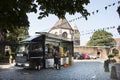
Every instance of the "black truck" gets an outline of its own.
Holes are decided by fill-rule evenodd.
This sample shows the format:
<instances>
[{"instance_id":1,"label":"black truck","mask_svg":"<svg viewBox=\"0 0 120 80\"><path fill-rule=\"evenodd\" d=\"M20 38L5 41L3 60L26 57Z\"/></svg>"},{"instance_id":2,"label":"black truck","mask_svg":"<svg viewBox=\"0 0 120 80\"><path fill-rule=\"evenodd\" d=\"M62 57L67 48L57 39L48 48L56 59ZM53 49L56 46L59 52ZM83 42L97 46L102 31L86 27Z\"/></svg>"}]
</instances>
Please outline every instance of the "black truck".
<instances>
[{"instance_id":1,"label":"black truck","mask_svg":"<svg viewBox=\"0 0 120 80\"><path fill-rule=\"evenodd\" d=\"M33 36L26 39L20 42L20 43L16 51L16 56L15 60L16 66L27 68L34 68L38 69L45 68L54 67L54 56L53 58L54 51L55 49L59 49L59 51L61 55L61 60L60 64L63 65L64 63L69 64L69 61L72 61L70 60L72 59L69 60L69 55L73 55L73 42L72 40L61 37L59 37L59 36L44 32L40 32L39 34L38 32L38 35ZM69 53L66 53L67 52ZM64 61L65 60L67 61Z\"/></svg>"}]
</instances>

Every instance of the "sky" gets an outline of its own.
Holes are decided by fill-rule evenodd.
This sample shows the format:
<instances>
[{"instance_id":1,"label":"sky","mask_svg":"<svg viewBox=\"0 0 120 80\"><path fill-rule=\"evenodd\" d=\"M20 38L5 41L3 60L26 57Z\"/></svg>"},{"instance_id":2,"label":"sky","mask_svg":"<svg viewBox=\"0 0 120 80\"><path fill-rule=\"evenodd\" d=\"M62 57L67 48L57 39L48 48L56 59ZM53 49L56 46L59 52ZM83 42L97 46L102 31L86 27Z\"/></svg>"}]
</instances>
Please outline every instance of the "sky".
<instances>
[{"instance_id":1,"label":"sky","mask_svg":"<svg viewBox=\"0 0 120 80\"><path fill-rule=\"evenodd\" d=\"M86 6L85 6L88 11L91 15L90 16L89 15L87 21L85 18L81 17L81 14L79 13L74 14L76 15L69 15L68 12L65 16L71 26L73 23L77 26L80 33L80 45L82 46L86 45L87 41L91 38L89 37L92 36L93 32L99 29L104 29L109 32L113 34L113 38L119 38L120 36L117 30L117 28L120 24L120 18L117 12L117 8L120 4L117 3L120 1L120 0L90 0L90 3ZM30 24L29 31L30 36L36 35L35 34L35 32L44 32L50 30L55 24L58 20L59 20L57 16L53 15L49 15L49 16L42 19L38 19L37 16L38 18L38 12L37 14L33 13L29 13L28 16ZM104 8L107 7L107 9ZM72 22L69 21L73 20L72 21Z\"/></svg>"}]
</instances>

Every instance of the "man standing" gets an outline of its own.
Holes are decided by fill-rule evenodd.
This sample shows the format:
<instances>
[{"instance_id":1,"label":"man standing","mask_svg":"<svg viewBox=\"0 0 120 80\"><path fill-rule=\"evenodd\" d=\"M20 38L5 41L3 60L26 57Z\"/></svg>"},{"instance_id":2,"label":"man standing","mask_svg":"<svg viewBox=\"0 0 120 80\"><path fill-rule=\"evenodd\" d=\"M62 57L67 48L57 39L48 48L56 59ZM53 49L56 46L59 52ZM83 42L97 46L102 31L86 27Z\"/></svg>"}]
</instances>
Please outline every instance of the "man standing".
<instances>
[{"instance_id":1,"label":"man standing","mask_svg":"<svg viewBox=\"0 0 120 80\"><path fill-rule=\"evenodd\" d=\"M54 56L54 64L56 69L60 69L61 68L60 61L60 54L58 50L55 50L55 52L53 56Z\"/></svg>"}]
</instances>

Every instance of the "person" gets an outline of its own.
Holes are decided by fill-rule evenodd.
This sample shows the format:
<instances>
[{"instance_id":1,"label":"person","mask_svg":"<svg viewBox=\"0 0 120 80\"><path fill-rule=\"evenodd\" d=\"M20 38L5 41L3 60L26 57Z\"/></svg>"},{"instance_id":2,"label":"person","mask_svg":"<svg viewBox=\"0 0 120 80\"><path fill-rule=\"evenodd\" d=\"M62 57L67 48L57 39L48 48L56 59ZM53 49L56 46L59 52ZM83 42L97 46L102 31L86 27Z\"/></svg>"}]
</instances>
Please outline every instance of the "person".
<instances>
[{"instance_id":1,"label":"person","mask_svg":"<svg viewBox=\"0 0 120 80\"><path fill-rule=\"evenodd\" d=\"M61 68L60 61L60 54L58 50L56 50L53 56L54 56L54 66L56 69L60 69Z\"/></svg>"},{"instance_id":2,"label":"person","mask_svg":"<svg viewBox=\"0 0 120 80\"><path fill-rule=\"evenodd\" d=\"M38 58L34 61L36 61L35 64L35 66L36 64L35 69L40 70L42 67L42 59Z\"/></svg>"},{"instance_id":3,"label":"person","mask_svg":"<svg viewBox=\"0 0 120 80\"><path fill-rule=\"evenodd\" d=\"M109 72L109 60L105 60L104 62L104 66L105 72Z\"/></svg>"}]
</instances>

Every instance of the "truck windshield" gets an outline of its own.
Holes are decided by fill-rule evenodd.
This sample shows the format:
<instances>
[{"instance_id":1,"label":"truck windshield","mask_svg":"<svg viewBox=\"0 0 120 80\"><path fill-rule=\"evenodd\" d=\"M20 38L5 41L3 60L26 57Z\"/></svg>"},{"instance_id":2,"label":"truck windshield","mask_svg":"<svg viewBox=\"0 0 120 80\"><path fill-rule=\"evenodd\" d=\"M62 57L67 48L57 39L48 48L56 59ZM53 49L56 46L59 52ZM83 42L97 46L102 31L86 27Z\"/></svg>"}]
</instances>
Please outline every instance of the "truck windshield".
<instances>
[{"instance_id":1,"label":"truck windshield","mask_svg":"<svg viewBox=\"0 0 120 80\"><path fill-rule=\"evenodd\" d=\"M27 50L28 46L29 45L19 45L18 49L16 50L19 52L25 52Z\"/></svg>"}]
</instances>

